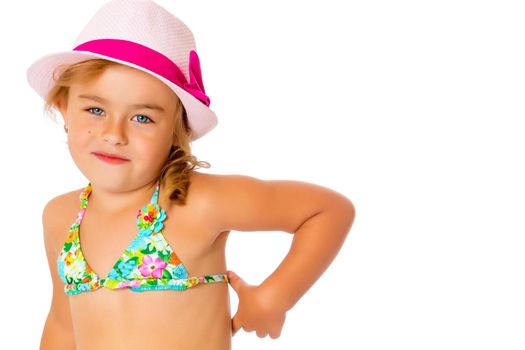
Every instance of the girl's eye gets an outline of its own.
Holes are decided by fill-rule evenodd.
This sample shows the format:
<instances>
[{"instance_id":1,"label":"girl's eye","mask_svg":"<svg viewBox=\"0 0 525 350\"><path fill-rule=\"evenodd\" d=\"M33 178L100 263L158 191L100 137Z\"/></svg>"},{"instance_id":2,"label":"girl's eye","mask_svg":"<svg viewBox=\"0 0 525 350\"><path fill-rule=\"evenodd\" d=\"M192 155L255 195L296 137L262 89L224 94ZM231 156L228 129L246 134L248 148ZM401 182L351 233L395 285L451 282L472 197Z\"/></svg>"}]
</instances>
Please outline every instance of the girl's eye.
<instances>
[{"instance_id":1,"label":"girl's eye","mask_svg":"<svg viewBox=\"0 0 525 350\"><path fill-rule=\"evenodd\" d=\"M135 115L139 118L137 118L139 121L139 123L143 123L147 121L148 120L153 121L150 118L144 115Z\"/></svg>"},{"instance_id":2,"label":"girl's eye","mask_svg":"<svg viewBox=\"0 0 525 350\"><path fill-rule=\"evenodd\" d=\"M95 108L88 108L87 111L91 113L92 110L97 110L101 111L101 109L99 108L93 107ZM100 115L96 113L95 113L93 114Z\"/></svg>"},{"instance_id":3,"label":"girl's eye","mask_svg":"<svg viewBox=\"0 0 525 350\"><path fill-rule=\"evenodd\" d=\"M138 114L140 115L136 115L138 118L139 123L144 124L149 120L150 122L154 122L148 116L142 115ZM102 109L95 107L90 108L86 109L88 112L97 115L101 115L96 112L93 113L94 110L102 111Z\"/></svg>"}]
</instances>

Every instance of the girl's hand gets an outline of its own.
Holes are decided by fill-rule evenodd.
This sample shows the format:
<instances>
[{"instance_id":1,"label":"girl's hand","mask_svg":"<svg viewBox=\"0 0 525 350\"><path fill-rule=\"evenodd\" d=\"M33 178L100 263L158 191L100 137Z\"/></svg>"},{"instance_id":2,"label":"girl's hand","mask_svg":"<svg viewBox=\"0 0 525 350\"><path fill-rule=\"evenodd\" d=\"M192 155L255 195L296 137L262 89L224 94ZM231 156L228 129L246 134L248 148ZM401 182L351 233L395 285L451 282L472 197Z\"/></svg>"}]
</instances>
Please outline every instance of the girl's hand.
<instances>
[{"instance_id":1,"label":"girl's hand","mask_svg":"<svg viewBox=\"0 0 525 350\"><path fill-rule=\"evenodd\" d=\"M232 337L241 328L248 332L256 331L257 336L262 338L269 334L272 339L279 337L286 317L286 310L280 308L278 302L272 298L272 294L263 287L251 285L247 283L240 277L231 271L228 271L228 276L232 287L238 295L239 302L237 311L232 320Z\"/></svg>"}]
</instances>

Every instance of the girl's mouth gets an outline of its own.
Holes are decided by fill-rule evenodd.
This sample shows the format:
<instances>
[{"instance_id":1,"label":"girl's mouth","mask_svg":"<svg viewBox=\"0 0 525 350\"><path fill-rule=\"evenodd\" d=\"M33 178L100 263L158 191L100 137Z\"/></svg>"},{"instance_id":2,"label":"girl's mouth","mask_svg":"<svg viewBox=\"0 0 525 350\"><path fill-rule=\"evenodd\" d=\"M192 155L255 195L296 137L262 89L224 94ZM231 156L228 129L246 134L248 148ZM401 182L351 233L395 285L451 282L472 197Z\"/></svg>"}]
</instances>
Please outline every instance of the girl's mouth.
<instances>
[{"instance_id":1,"label":"girl's mouth","mask_svg":"<svg viewBox=\"0 0 525 350\"><path fill-rule=\"evenodd\" d=\"M130 159L121 158L120 156L107 154L105 153L93 152L94 155L99 159L105 162L112 164L119 164L130 161L128 160Z\"/></svg>"}]
</instances>

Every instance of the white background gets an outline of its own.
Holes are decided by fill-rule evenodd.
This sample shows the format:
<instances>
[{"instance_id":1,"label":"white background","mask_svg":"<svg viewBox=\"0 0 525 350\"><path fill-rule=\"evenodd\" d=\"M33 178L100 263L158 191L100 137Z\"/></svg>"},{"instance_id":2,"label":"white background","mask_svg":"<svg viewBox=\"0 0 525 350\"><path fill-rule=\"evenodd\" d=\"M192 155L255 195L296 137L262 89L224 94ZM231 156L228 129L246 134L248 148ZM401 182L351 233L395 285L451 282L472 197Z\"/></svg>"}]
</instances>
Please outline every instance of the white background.
<instances>
[{"instance_id":1,"label":"white background","mask_svg":"<svg viewBox=\"0 0 525 350\"><path fill-rule=\"evenodd\" d=\"M315 183L336 190L354 201L357 218L341 251L327 271L288 314L280 338L260 338L241 329L233 338L233 349L525 349L524 227L525 195L524 177L525 11L520 1L275 1L157 1L188 24L195 35L206 91L220 120L215 130L193 144L195 156L212 164L202 172L249 175L263 179L291 179ZM50 198L88 184L69 156L62 127L43 117L41 99L27 84L25 73L31 63L44 54L71 49L76 36L104 1L51 1L1 2L0 31L2 45L0 97L2 101L1 156L2 263L1 340L15 349L37 349L50 304L52 287L43 243L41 211ZM227 245L228 267L253 285L261 282L278 266L290 247L291 236L283 232L232 232ZM236 294L230 287L233 317L237 306Z\"/></svg>"}]
</instances>

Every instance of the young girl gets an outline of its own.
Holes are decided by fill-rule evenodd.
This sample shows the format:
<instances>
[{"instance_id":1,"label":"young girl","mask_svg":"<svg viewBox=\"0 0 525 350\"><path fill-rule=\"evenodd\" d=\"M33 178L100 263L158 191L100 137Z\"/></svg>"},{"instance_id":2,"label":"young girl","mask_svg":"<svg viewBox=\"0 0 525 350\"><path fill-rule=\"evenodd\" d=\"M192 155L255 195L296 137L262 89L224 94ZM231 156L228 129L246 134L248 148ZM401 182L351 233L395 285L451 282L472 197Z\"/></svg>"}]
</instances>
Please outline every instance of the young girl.
<instances>
[{"instance_id":1,"label":"young girl","mask_svg":"<svg viewBox=\"0 0 525 350\"><path fill-rule=\"evenodd\" d=\"M107 3L99 10L79 35L72 50L44 56L32 64L27 73L29 83L44 100L47 111L59 110L63 120L69 149L74 162L89 181L85 187L58 196L49 201L43 211L44 240L53 284L53 298L41 339L41 349L231 349L231 336L241 328L263 337L278 338L287 312L321 275L335 257L353 223L355 212L352 202L341 194L317 185L296 181L264 181L253 177L237 175L216 175L197 172L196 167L210 166L191 155L190 142L201 138L218 124L205 91L192 32L182 21L155 3L145 0L115 0ZM258 286L250 285L226 268L225 243L230 231L280 230L295 234L290 252L273 274ZM239 303L235 316L231 319L228 285L238 294Z\"/></svg>"}]
</instances>

